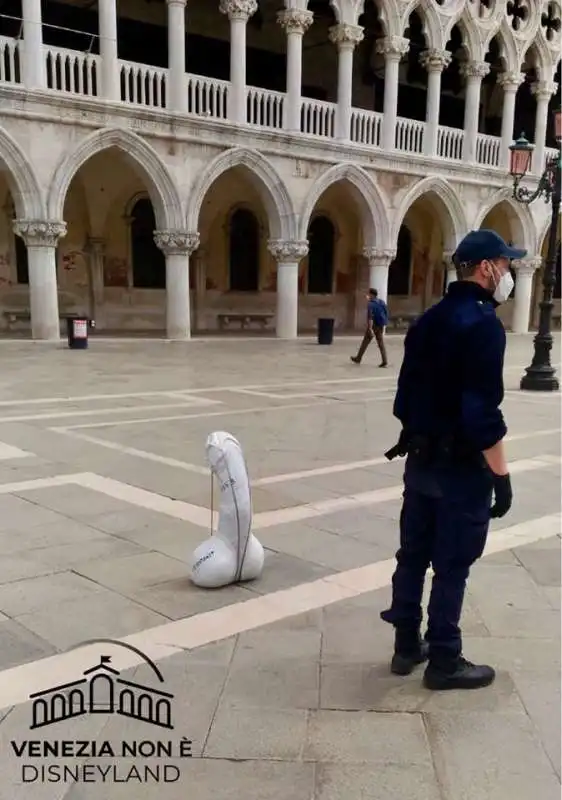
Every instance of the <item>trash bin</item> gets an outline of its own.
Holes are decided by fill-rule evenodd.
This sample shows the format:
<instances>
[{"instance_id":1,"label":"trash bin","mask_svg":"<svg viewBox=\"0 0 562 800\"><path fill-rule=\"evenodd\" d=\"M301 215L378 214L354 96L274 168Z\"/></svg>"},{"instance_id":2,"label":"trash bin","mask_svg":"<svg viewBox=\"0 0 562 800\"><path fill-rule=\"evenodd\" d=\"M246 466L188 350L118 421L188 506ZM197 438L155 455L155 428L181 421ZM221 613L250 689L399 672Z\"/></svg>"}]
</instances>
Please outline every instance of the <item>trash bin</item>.
<instances>
[{"instance_id":1,"label":"trash bin","mask_svg":"<svg viewBox=\"0 0 562 800\"><path fill-rule=\"evenodd\" d=\"M320 318L318 321L318 345L331 345L333 340L334 322L336 321L332 318Z\"/></svg>"},{"instance_id":2,"label":"trash bin","mask_svg":"<svg viewBox=\"0 0 562 800\"><path fill-rule=\"evenodd\" d=\"M88 346L88 324L89 320L85 317L77 316L70 316L66 318L68 345L70 349L86 349Z\"/></svg>"}]
</instances>

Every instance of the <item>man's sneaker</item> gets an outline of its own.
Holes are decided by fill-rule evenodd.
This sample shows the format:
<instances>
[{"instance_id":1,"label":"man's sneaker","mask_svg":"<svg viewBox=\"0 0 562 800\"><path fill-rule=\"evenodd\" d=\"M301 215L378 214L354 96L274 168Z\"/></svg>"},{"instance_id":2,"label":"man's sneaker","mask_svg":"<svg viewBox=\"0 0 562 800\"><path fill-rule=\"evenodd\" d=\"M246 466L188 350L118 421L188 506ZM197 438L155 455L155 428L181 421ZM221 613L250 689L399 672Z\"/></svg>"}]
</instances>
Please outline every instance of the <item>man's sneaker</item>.
<instances>
[{"instance_id":1,"label":"man's sneaker","mask_svg":"<svg viewBox=\"0 0 562 800\"><path fill-rule=\"evenodd\" d=\"M388 362L384 362L379 365L379 368L384 368L388 367Z\"/></svg>"},{"instance_id":2,"label":"man's sneaker","mask_svg":"<svg viewBox=\"0 0 562 800\"><path fill-rule=\"evenodd\" d=\"M353 363L359 364L360 362L360 360L356 357L358 356L351 356L350 359Z\"/></svg>"},{"instance_id":3,"label":"man's sneaker","mask_svg":"<svg viewBox=\"0 0 562 800\"><path fill-rule=\"evenodd\" d=\"M392 674L404 676L411 674L415 667L427 660L429 650L427 642L422 641L418 650L407 654L396 651L393 656L390 667Z\"/></svg>"},{"instance_id":4,"label":"man's sneaker","mask_svg":"<svg viewBox=\"0 0 562 800\"><path fill-rule=\"evenodd\" d=\"M482 688L491 684L495 678L495 672L493 668L487 665L475 665L461 657L448 668L440 667L430 662L426 668L423 680L424 686L431 690L470 689Z\"/></svg>"}]
</instances>

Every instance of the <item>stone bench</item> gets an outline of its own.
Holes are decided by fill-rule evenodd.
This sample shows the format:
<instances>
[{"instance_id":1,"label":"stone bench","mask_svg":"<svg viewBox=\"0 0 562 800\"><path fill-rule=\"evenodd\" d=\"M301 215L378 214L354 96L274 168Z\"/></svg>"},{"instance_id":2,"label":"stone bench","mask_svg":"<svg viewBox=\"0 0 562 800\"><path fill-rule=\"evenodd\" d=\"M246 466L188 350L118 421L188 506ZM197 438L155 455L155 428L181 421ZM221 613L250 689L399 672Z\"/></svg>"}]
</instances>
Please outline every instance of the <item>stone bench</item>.
<instances>
[{"instance_id":1,"label":"stone bench","mask_svg":"<svg viewBox=\"0 0 562 800\"><path fill-rule=\"evenodd\" d=\"M2 316L3 316L8 325L8 329L11 330L12 329L12 325L18 322L31 322L31 315L29 310L22 310L20 311L6 311L2 312Z\"/></svg>"},{"instance_id":2,"label":"stone bench","mask_svg":"<svg viewBox=\"0 0 562 800\"><path fill-rule=\"evenodd\" d=\"M400 328L407 327L416 319L418 318L419 314L417 313L405 313L403 314L392 315L389 320L389 327L396 329Z\"/></svg>"},{"instance_id":3,"label":"stone bench","mask_svg":"<svg viewBox=\"0 0 562 800\"><path fill-rule=\"evenodd\" d=\"M217 315L218 324L220 331L230 327L231 323L238 324L242 330L255 323L260 325L264 330L270 321L274 318L274 314L264 313L226 313Z\"/></svg>"}]
</instances>

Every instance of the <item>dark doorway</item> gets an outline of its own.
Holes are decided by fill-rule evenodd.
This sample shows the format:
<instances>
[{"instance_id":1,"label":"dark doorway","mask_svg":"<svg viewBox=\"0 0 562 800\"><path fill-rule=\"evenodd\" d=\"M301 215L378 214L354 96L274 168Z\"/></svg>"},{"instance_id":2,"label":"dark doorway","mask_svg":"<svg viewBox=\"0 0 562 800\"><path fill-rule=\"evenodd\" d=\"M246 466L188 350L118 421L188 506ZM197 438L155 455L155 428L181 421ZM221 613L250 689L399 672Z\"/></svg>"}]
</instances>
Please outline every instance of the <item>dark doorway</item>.
<instances>
[{"instance_id":1,"label":"dark doorway","mask_svg":"<svg viewBox=\"0 0 562 800\"><path fill-rule=\"evenodd\" d=\"M325 216L318 216L311 222L308 232L309 247L308 264L308 294L331 294L333 290L334 262L335 250L335 227L329 218Z\"/></svg>"},{"instance_id":2,"label":"dark doorway","mask_svg":"<svg viewBox=\"0 0 562 800\"><path fill-rule=\"evenodd\" d=\"M131 249L133 280L133 286L137 288L166 289L166 265L164 253L158 248L154 240L154 233L156 226L155 217L151 201L147 197L139 200L134 205L131 216Z\"/></svg>"},{"instance_id":3,"label":"dark doorway","mask_svg":"<svg viewBox=\"0 0 562 800\"><path fill-rule=\"evenodd\" d=\"M396 256L389 269L388 295L408 295L410 286L410 275L412 256L412 240L410 231L406 225L402 225L399 231Z\"/></svg>"},{"instance_id":4,"label":"dark doorway","mask_svg":"<svg viewBox=\"0 0 562 800\"><path fill-rule=\"evenodd\" d=\"M260 243L259 226L257 218L249 209L238 209L230 216L229 247L230 291L257 292L259 288L259 247Z\"/></svg>"}]
</instances>

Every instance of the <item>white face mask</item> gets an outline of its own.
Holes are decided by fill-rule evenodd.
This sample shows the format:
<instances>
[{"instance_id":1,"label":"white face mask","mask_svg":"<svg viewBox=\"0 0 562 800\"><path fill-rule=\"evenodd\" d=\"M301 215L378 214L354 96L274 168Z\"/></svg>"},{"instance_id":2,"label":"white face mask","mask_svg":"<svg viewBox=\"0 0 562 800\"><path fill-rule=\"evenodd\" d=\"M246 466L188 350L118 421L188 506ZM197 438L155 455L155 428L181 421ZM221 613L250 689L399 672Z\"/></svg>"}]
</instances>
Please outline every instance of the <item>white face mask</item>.
<instances>
[{"instance_id":1,"label":"white face mask","mask_svg":"<svg viewBox=\"0 0 562 800\"><path fill-rule=\"evenodd\" d=\"M502 275L496 286L493 297L495 301L501 304L507 301L514 287L514 281L511 273L508 271Z\"/></svg>"}]
</instances>

